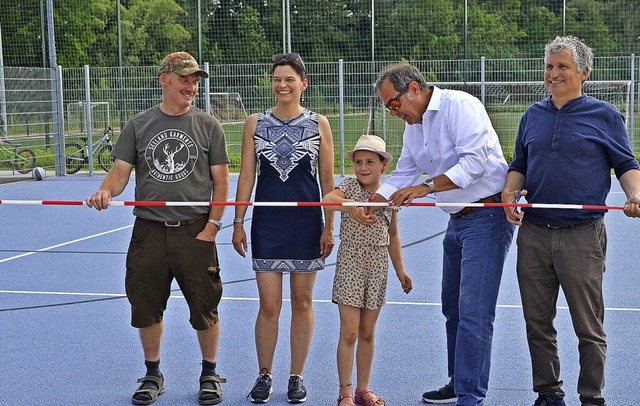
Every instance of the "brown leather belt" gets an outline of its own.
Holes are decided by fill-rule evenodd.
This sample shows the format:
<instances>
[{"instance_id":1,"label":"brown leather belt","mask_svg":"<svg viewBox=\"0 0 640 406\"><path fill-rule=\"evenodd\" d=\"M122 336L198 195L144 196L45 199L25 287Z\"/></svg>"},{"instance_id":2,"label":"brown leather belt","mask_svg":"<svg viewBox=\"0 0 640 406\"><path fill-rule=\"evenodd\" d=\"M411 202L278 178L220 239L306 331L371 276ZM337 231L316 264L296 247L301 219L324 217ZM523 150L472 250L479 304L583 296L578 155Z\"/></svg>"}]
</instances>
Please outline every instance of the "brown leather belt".
<instances>
[{"instance_id":1,"label":"brown leather belt","mask_svg":"<svg viewBox=\"0 0 640 406\"><path fill-rule=\"evenodd\" d=\"M164 225L166 227L178 227L192 224L203 219L208 218L208 214L203 214L193 219L192 219L180 221L166 221L146 220L152 222Z\"/></svg>"},{"instance_id":2,"label":"brown leather belt","mask_svg":"<svg viewBox=\"0 0 640 406\"><path fill-rule=\"evenodd\" d=\"M484 207L467 206L462 208L461 210L455 213L450 213L451 217L455 219L459 219L476 210L484 208ZM481 199L473 203L492 203L501 202L501 192L499 192L494 195Z\"/></svg>"}]
</instances>

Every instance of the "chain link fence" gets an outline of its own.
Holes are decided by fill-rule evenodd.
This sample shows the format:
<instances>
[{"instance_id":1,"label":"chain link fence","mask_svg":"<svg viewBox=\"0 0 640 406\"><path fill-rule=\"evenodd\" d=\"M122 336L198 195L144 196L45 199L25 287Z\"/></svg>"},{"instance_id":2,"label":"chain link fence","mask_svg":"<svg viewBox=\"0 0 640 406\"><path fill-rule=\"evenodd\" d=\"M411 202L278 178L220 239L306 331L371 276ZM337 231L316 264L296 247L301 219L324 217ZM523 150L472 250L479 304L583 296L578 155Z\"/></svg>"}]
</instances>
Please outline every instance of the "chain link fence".
<instances>
[{"instance_id":1,"label":"chain link fence","mask_svg":"<svg viewBox=\"0 0 640 406\"><path fill-rule=\"evenodd\" d=\"M336 145L336 169L345 172L343 154L364 131L385 137L393 154L400 152L403 121L391 119L374 96L373 87L378 71L390 61L409 61L419 67L429 83L467 91L483 101L498 132L507 158L511 154L518 121L527 106L545 96L542 78L544 44L557 35L576 35L592 47L597 58L585 92L615 104L626 116L635 153L640 150L638 85L640 45L640 9L637 0L495 1L426 0L271 0L216 0L25 0L18 2L0 1L0 125L2 136L37 152L37 164L58 175L66 173L66 161L77 145L85 149L80 174L103 170L94 160L93 142L113 130L114 141L129 116L159 103L161 94L156 71L162 56L181 49L194 55L211 72L211 79L203 82L196 105L221 118L227 135L233 171L238 170L241 131L245 116L273 105L268 61L274 53L293 51L302 54L310 72L310 86L304 97L304 105L330 118ZM0 172L14 173L16 146L0 149Z\"/></svg>"},{"instance_id":2,"label":"chain link fence","mask_svg":"<svg viewBox=\"0 0 640 406\"><path fill-rule=\"evenodd\" d=\"M160 103L161 96L156 67L90 68L63 69L5 68L3 76L5 116L2 126L10 142L29 147L36 152L38 165L59 176L67 172L65 161L72 152L64 144L85 146L88 136L94 144L109 128L113 130L113 142L130 116ZM390 152L397 156L401 151L404 122L389 116L375 95L373 87L377 73L388 63L352 62L337 61L332 63L308 63L310 85L303 97L303 105L327 116L331 123L336 151L336 173L349 173L350 169L345 167L344 152L352 147L362 133L376 134L386 139ZM465 90L482 100L498 133L505 155L510 158L520 118L530 104L545 97L546 91L541 80L543 59L509 60L481 60L446 61L414 61L429 82L444 88ZM225 129L231 161L231 172L238 172L243 123L248 114L270 108L274 103L270 82L270 64L204 65L211 77L202 81L196 105L219 118ZM639 57L596 58L592 75L585 85L585 93L614 104L626 117L630 139L636 154L640 154L639 89L634 77L634 69L640 62ZM77 173L90 173L104 171L87 145L86 164ZM4 158L0 171L13 172L11 162ZM600 72L606 66L606 75Z\"/></svg>"}]
</instances>

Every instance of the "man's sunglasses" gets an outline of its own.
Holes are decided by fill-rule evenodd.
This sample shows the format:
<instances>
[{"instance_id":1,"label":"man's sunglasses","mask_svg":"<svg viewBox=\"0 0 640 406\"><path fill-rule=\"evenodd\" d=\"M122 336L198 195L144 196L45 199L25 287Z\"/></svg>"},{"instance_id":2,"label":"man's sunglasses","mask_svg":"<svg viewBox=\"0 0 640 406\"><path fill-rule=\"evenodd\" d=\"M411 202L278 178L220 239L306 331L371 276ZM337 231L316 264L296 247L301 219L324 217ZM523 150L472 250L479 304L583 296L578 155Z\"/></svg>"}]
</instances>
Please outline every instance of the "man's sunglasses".
<instances>
[{"instance_id":1,"label":"man's sunglasses","mask_svg":"<svg viewBox=\"0 0 640 406\"><path fill-rule=\"evenodd\" d=\"M279 64L283 62L288 62L299 63L305 72L307 72L303 61L302 60L301 56L297 53L287 53L285 54L277 54L273 56L272 61L273 64Z\"/></svg>"},{"instance_id":2,"label":"man's sunglasses","mask_svg":"<svg viewBox=\"0 0 640 406\"><path fill-rule=\"evenodd\" d=\"M398 110L401 106L400 98L409 90L409 85L407 85L403 90L399 92L397 96L390 100L385 104L385 108L389 111L394 111Z\"/></svg>"}]
</instances>

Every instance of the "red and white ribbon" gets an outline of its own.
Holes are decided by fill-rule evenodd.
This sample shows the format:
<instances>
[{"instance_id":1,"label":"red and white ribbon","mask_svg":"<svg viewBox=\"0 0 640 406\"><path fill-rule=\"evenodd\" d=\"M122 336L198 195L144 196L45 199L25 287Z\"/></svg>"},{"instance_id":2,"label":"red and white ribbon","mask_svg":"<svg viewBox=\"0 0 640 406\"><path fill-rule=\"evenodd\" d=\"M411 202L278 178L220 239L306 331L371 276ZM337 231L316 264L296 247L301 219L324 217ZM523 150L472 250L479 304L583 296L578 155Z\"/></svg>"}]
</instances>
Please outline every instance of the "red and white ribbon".
<instances>
[{"instance_id":1,"label":"red and white ribbon","mask_svg":"<svg viewBox=\"0 0 640 406\"><path fill-rule=\"evenodd\" d=\"M110 201L109 206L204 206L243 206L266 207L333 207L337 206L348 207L358 206L379 207L394 207L392 203L386 202L262 202L190 202L168 201ZM418 202L413 202L406 206L417 207L503 207L558 209L593 210L623 210L624 206L592 205L567 204L523 203L458 203ZM41 205L64 206L85 206L87 201L81 200L6 200L0 200L0 205Z\"/></svg>"}]
</instances>

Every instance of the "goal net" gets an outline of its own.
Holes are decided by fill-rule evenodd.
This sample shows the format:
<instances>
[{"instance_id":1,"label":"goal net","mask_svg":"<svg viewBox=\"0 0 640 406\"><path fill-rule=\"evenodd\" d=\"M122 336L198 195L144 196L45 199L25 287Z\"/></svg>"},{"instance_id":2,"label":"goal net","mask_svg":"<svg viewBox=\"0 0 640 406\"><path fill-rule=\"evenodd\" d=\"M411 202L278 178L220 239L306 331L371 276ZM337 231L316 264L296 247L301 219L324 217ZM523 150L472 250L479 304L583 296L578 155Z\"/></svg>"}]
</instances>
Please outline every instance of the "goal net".
<instances>
[{"instance_id":1,"label":"goal net","mask_svg":"<svg viewBox=\"0 0 640 406\"><path fill-rule=\"evenodd\" d=\"M86 102L82 101L78 102L68 103L66 106L66 116L65 125L68 133L76 134L75 133L85 134L87 126L86 107ZM94 129L99 129L100 133L111 125L110 108L109 102L91 102L91 124Z\"/></svg>"},{"instance_id":2,"label":"goal net","mask_svg":"<svg viewBox=\"0 0 640 406\"><path fill-rule=\"evenodd\" d=\"M498 106L527 106L544 98L549 94L542 81L533 81L531 82L497 82L439 83L435 85L443 88L461 90L472 94L483 101L485 105ZM631 81L586 81L583 86L583 93L610 103L617 107L623 114L627 115L630 107L631 89Z\"/></svg>"},{"instance_id":3,"label":"goal net","mask_svg":"<svg viewBox=\"0 0 640 406\"><path fill-rule=\"evenodd\" d=\"M528 82L523 81L519 82L445 82L432 83L442 89L461 90L471 94L483 101L494 126L503 143L508 147L516 133L521 116L530 105L545 98L549 94L542 81L534 81ZM583 92L590 96L610 103L620 110L626 119L627 126L630 126L632 91L632 81L621 81L586 81L583 86ZM397 131L399 129L391 129L392 120L386 121L386 115L380 99L370 105L365 129L374 128L376 133L384 138L390 135L389 129Z\"/></svg>"},{"instance_id":4,"label":"goal net","mask_svg":"<svg viewBox=\"0 0 640 406\"><path fill-rule=\"evenodd\" d=\"M210 113L214 115L222 123L234 123L243 122L247 117L247 115L245 107L239 93L210 93Z\"/></svg>"}]
</instances>

